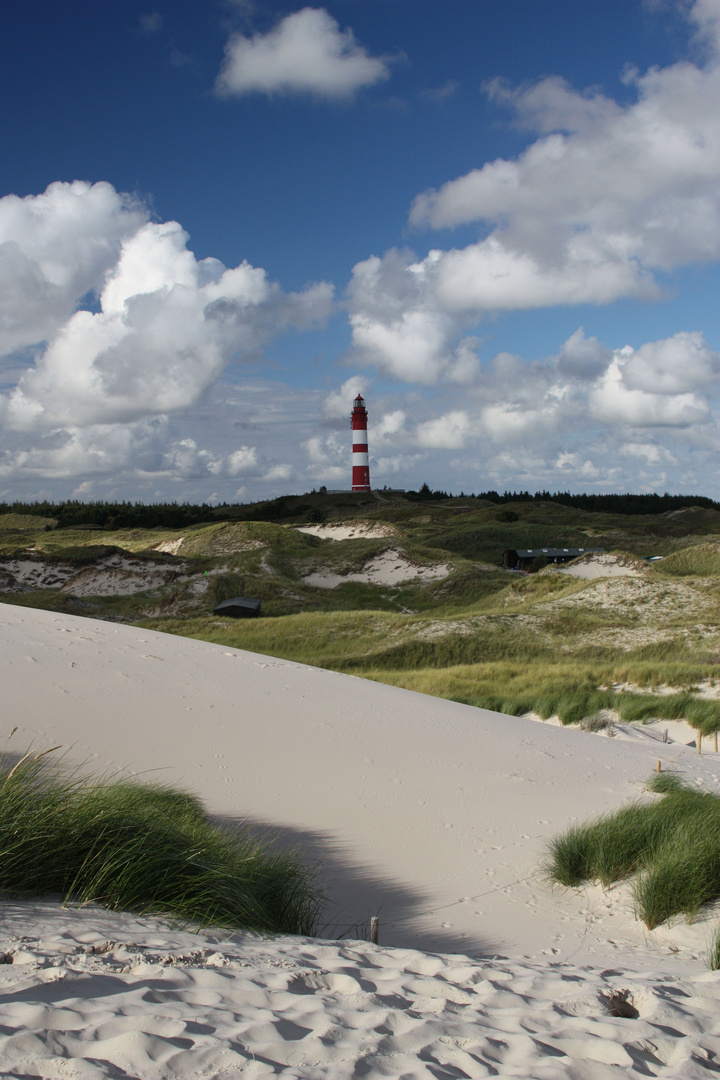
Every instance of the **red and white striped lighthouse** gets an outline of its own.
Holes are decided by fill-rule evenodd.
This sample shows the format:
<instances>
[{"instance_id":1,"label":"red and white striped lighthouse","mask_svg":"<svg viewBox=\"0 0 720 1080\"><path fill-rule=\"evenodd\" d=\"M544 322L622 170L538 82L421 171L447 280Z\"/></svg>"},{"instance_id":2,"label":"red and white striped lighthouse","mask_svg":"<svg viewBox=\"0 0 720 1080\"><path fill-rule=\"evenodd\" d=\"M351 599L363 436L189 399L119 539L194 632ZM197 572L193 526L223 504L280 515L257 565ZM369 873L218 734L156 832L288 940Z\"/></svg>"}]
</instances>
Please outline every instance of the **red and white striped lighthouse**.
<instances>
[{"instance_id":1,"label":"red and white striped lighthouse","mask_svg":"<svg viewBox=\"0 0 720 1080\"><path fill-rule=\"evenodd\" d=\"M367 413L362 395L355 397L352 415L352 431L353 435L352 458L352 492L367 492L371 490L370 485L367 428Z\"/></svg>"}]
</instances>

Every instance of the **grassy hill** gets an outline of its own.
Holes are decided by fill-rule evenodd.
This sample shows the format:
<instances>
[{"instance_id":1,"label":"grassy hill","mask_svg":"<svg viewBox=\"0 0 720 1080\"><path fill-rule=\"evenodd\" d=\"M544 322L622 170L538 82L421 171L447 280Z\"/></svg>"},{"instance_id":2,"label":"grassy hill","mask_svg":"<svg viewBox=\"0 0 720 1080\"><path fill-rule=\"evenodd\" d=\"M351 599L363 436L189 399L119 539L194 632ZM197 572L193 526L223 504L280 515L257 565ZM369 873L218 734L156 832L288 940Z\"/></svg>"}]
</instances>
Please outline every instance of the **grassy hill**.
<instances>
[{"instance_id":1,"label":"grassy hill","mask_svg":"<svg viewBox=\"0 0 720 1080\"><path fill-rule=\"evenodd\" d=\"M720 704L713 695L720 676L720 511L711 505L683 506L661 513L599 512L542 499L422 498L384 492L359 495L312 493L248 507L182 508L186 525L115 528L120 512L97 521L80 521L46 506L41 517L15 511L0 515L0 599L9 602L128 622L327 667L506 712L534 711L573 723L612 707L629 719L685 716L707 733L720 727ZM549 568L528 577L502 569L503 549L540 546L601 547L626 557L633 574L585 580ZM261 598L264 618L240 622L211 615L213 605L238 594ZM339 541L299 530L319 526L354 527L355 536ZM649 566L636 561L651 555L665 558Z\"/></svg>"}]
</instances>

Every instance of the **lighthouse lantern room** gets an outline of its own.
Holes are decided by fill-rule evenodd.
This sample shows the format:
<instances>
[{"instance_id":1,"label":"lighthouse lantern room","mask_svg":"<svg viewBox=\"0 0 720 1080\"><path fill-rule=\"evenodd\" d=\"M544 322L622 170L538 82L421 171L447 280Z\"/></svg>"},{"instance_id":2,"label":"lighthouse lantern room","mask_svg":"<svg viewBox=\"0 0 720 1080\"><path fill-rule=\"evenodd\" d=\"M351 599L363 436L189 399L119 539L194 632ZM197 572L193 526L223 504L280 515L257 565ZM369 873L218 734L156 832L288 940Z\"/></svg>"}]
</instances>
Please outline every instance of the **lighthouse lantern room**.
<instances>
[{"instance_id":1,"label":"lighthouse lantern room","mask_svg":"<svg viewBox=\"0 0 720 1080\"><path fill-rule=\"evenodd\" d=\"M352 414L352 492L367 492L371 491L370 484L367 427L367 412L362 395L358 395L355 399Z\"/></svg>"}]
</instances>

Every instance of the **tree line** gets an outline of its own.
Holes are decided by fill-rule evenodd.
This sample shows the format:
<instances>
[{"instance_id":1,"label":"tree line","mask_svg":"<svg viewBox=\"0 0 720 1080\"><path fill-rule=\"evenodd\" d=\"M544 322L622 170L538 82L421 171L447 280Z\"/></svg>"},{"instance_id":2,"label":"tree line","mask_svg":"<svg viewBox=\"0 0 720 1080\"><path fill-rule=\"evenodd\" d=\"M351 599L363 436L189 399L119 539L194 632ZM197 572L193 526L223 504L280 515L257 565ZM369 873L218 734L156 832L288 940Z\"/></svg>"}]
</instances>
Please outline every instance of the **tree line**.
<instances>
[{"instance_id":1,"label":"tree line","mask_svg":"<svg viewBox=\"0 0 720 1080\"><path fill-rule=\"evenodd\" d=\"M502 504L510 502L535 502L548 501L591 512L610 513L632 515L648 515L659 514L692 506L720 510L720 503L705 496L695 495L679 495L651 493L640 494L624 493L594 494L572 494L568 491L562 492L537 491L533 494L528 491L505 491L501 494L494 490L461 496ZM454 497L443 490L432 490L426 482L417 492L407 492L408 497L418 499L449 499Z\"/></svg>"},{"instance_id":2,"label":"tree line","mask_svg":"<svg viewBox=\"0 0 720 1080\"><path fill-rule=\"evenodd\" d=\"M55 503L47 501L0 503L0 514L12 513L56 519L58 529L82 525L109 529L132 528L170 528L174 529L217 520L215 508L207 504L200 505L169 503L145 504L137 502L82 502L77 499Z\"/></svg>"},{"instance_id":3,"label":"tree line","mask_svg":"<svg viewBox=\"0 0 720 1080\"><path fill-rule=\"evenodd\" d=\"M178 529L222 519L224 510L231 504L212 506L208 504L119 502L67 500L55 503L47 501L0 503L0 514L13 513L55 519L58 528L87 526L106 529L145 528L161 528ZM467 495L463 492L460 497L502 504L516 502L552 502L590 512L632 515L655 515L694 506L720 511L720 503L705 496L660 494L656 493L574 494L563 492L538 491L533 494L527 491L505 491L501 494L494 490ZM287 497L256 503L246 517L251 520L275 520L287 517L295 517L310 509L308 504L297 504ZM426 482L419 490L406 492L405 498L415 501L453 499L453 495L441 490L432 490Z\"/></svg>"}]
</instances>

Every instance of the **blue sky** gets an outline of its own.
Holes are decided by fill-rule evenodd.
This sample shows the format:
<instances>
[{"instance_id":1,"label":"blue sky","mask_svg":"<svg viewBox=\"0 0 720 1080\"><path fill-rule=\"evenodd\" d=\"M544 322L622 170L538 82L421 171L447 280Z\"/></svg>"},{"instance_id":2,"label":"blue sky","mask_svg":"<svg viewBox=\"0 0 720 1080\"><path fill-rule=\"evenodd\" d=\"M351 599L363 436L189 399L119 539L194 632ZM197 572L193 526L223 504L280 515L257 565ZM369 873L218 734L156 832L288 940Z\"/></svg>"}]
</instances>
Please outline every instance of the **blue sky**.
<instances>
[{"instance_id":1,"label":"blue sky","mask_svg":"<svg viewBox=\"0 0 720 1080\"><path fill-rule=\"evenodd\" d=\"M239 0L160 0L156 3L26 0L4 12L0 65L0 498L245 500L350 483L350 408L356 391L367 396L372 484L410 488L425 482L450 490L689 491L717 496L720 198L720 0L340 0L320 6Z\"/></svg>"}]
</instances>

